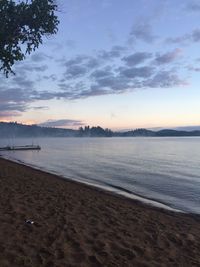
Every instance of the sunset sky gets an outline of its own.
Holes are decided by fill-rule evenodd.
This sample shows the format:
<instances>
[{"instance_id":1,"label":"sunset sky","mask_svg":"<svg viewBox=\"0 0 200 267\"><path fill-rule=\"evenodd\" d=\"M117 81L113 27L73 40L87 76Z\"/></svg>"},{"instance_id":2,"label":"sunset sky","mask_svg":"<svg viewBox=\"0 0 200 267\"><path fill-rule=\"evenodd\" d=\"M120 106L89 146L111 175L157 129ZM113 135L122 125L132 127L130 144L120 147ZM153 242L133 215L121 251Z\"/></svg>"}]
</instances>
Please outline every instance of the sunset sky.
<instances>
[{"instance_id":1,"label":"sunset sky","mask_svg":"<svg viewBox=\"0 0 200 267\"><path fill-rule=\"evenodd\" d=\"M200 125L200 90L199 86L200 76L200 1L184 0L78 0L58 0L60 24L58 34L44 40L43 45L24 61L15 66L16 75L7 78L1 74L0 79L0 121L16 121L24 123L35 123L50 126L70 128L85 125L95 126L99 125L105 128L118 129L132 129L142 127L148 128L159 127L172 127L196 125Z\"/></svg>"}]
</instances>

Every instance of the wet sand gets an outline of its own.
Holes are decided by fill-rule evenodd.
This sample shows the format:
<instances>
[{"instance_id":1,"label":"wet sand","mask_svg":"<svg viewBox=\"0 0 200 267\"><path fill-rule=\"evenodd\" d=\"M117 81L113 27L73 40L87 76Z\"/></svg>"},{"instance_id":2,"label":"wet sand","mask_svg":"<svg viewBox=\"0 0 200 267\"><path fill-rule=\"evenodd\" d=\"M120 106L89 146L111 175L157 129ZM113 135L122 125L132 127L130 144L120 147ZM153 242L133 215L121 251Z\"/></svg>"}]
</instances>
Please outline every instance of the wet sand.
<instances>
[{"instance_id":1,"label":"wet sand","mask_svg":"<svg viewBox=\"0 0 200 267\"><path fill-rule=\"evenodd\" d=\"M89 186L63 179L53 175L2 159L0 159L0 267L10 266L61 267L69 266L73 267L86 266L125 266L200 266L200 215L176 213L149 206L136 201L117 196ZM26 218L35 221L33 225L25 224Z\"/></svg>"}]
</instances>

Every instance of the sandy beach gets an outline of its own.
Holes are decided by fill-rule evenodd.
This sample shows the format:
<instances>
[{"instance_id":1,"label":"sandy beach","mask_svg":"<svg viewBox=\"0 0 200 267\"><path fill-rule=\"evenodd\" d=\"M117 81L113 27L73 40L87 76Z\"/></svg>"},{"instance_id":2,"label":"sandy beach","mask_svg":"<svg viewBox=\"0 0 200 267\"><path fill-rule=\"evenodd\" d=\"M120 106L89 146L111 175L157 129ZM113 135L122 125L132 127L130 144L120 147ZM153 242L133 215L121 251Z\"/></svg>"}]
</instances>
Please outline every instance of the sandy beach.
<instances>
[{"instance_id":1,"label":"sandy beach","mask_svg":"<svg viewBox=\"0 0 200 267\"><path fill-rule=\"evenodd\" d=\"M101 266L200 266L200 216L196 215L176 213L149 206L136 201L113 195L86 185L71 181L0 158L0 267L15 266L56 267ZM24 223L26 219L34 220L34 225Z\"/></svg>"}]
</instances>

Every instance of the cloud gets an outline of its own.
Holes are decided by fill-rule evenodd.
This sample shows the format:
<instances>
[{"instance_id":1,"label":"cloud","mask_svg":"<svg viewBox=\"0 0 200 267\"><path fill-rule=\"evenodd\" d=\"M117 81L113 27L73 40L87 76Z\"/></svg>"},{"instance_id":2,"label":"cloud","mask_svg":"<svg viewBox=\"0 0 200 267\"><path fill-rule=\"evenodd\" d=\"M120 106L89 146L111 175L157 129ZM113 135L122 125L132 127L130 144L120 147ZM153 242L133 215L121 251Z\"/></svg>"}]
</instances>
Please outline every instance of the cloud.
<instances>
[{"instance_id":1,"label":"cloud","mask_svg":"<svg viewBox=\"0 0 200 267\"><path fill-rule=\"evenodd\" d=\"M175 37L171 37L166 39L165 42L165 43L170 44L186 44L188 45L193 43L200 42L200 28L196 28L198 29L194 29L191 33L187 33L181 36Z\"/></svg>"},{"instance_id":2,"label":"cloud","mask_svg":"<svg viewBox=\"0 0 200 267\"><path fill-rule=\"evenodd\" d=\"M133 91L136 89L147 88L168 88L187 85L185 81L181 79L175 69L169 70L164 70L152 67L153 66L131 67L123 67L113 70L111 66L106 67L93 72L90 77L85 78L79 82L72 81L71 84L67 81L60 83L59 90L50 91L48 90L43 90L37 91L32 89L26 90L28 89L17 88L3 89L0 85L0 116L7 114L15 116L15 115L25 111L30 108L35 109L43 109L46 107L30 107L30 105L38 100L64 99L68 100L79 99L95 96L114 94L120 94ZM58 126L65 126L63 125L53 124L50 120L51 125ZM72 121L68 121L68 123L72 123ZM77 123L81 123L79 120ZM71 125L75 127L75 124Z\"/></svg>"},{"instance_id":3,"label":"cloud","mask_svg":"<svg viewBox=\"0 0 200 267\"><path fill-rule=\"evenodd\" d=\"M10 81L10 85L13 86L18 87L24 89L32 89L34 86L34 82L32 80L28 79L28 77L23 73L24 74L17 75L13 77Z\"/></svg>"},{"instance_id":4,"label":"cloud","mask_svg":"<svg viewBox=\"0 0 200 267\"><path fill-rule=\"evenodd\" d=\"M92 97L96 96L100 96L110 94L112 94L112 92L113 91L102 88L98 88L100 87L97 85L92 85L90 88L90 89L82 91L81 93L74 97L74 99L79 98L77 99Z\"/></svg>"},{"instance_id":5,"label":"cloud","mask_svg":"<svg viewBox=\"0 0 200 267\"><path fill-rule=\"evenodd\" d=\"M21 112L26 110L25 106L24 104L16 103L1 103L0 109L0 113L2 111L4 112L17 111Z\"/></svg>"},{"instance_id":6,"label":"cloud","mask_svg":"<svg viewBox=\"0 0 200 267\"><path fill-rule=\"evenodd\" d=\"M24 92L22 89L16 88L15 88L7 90L5 88L4 90L0 89L0 117L4 117L15 116L19 115L20 113L25 111L28 107L27 103L31 102L29 97L29 93L28 92Z\"/></svg>"},{"instance_id":7,"label":"cloud","mask_svg":"<svg viewBox=\"0 0 200 267\"><path fill-rule=\"evenodd\" d=\"M195 12L199 12L200 10L200 3L196 2L191 2L187 4L186 7L187 10Z\"/></svg>"},{"instance_id":8,"label":"cloud","mask_svg":"<svg viewBox=\"0 0 200 267\"><path fill-rule=\"evenodd\" d=\"M25 103L31 101L30 99L31 97L32 91L30 90L25 90L20 88L14 87L16 88L6 89L0 89L0 100L1 106L4 103L9 103L13 104L18 103Z\"/></svg>"},{"instance_id":9,"label":"cloud","mask_svg":"<svg viewBox=\"0 0 200 267\"><path fill-rule=\"evenodd\" d=\"M99 60L96 58L91 57L89 58L88 58L86 62L84 64L85 67L89 70L93 69L99 66L100 64Z\"/></svg>"},{"instance_id":10,"label":"cloud","mask_svg":"<svg viewBox=\"0 0 200 267\"><path fill-rule=\"evenodd\" d=\"M121 68L120 72L122 76L124 76L128 78L145 78L149 77L153 74L154 68L150 66L142 66L144 67L135 68L137 67L129 68Z\"/></svg>"},{"instance_id":11,"label":"cloud","mask_svg":"<svg viewBox=\"0 0 200 267\"><path fill-rule=\"evenodd\" d=\"M151 78L143 81L142 86L148 88L169 88L179 86L183 86L187 85L186 81L183 80L179 78L179 76L172 70L170 71L160 71L157 73Z\"/></svg>"},{"instance_id":12,"label":"cloud","mask_svg":"<svg viewBox=\"0 0 200 267\"><path fill-rule=\"evenodd\" d=\"M126 48L122 46L114 46L109 50L105 50L97 51L95 55L93 56L82 55L78 55L68 60L67 60L62 64L65 66L66 70L64 75L63 80L70 79L79 78L84 76L90 72L93 71L106 63L106 61L110 61L111 59L115 59L120 57L125 50L126 52Z\"/></svg>"},{"instance_id":13,"label":"cloud","mask_svg":"<svg viewBox=\"0 0 200 267\"><path fill-rule=\"evenodd\" d=\"M76 72L69 72L71 77L78 77L78 81L75 79L69 79L65 77L61 79L58 85L61 91L53 93L49 92L40 92L39 98L42 99L60 98L69 99L77 99L110 94L117 94L124 93L128 91L132 91L136 89L158 87L167 87L182 86L186 84L185 79L181 79L175 69L171 70L167 70L181 54L181 49L175 49L169 52L163 53L157 53L153 60L153 53L145 51L141 52L136 52L133 54L127 54L128 50L123 47L118 46L106 51L97 54L98 56L89 57L85 55L75 57L67 61L66 64L70 71L76 66L75 71ZM91 60L89 59L95 59L98 63L93 65L93 67L87 63ZM151 58L151 62L145 62ZM163 65L166 69L161 69ZM160 66L156 68L155 64ZM142 65L138 67L139 63Z\"/></svg>"},{"instance_id":14,"label":"cloud","mask_svg":"<svg viewBox=\"0 0 200 267\"><path fill-rule=\"evenodd\" d=\"M109 50L105 50L97 51L95 55L93 56L82 55L78 55L68 60L66 60L63 64L66 69L66 70L62 79L62 82L67 80L70 79L74 79L83 77L87 74L90 74L102 66L105 67L105 64L111 60L119 59L126 50L127 52L127 48L123 46L116 46L118 45L114 46Z\"/></svg>"},{"instance_id":15,"label":"cloud","mask_svg":"<svg viewBox=\"0 0 200 267\"><path fill-rule=\"evenodd\" d=\"M36 53L31 56L31 61L36 62L41 62L47 60L45 59L49 59L53 58L49 56L44 53L40 52L41 53Z\"/></svg>"},{"instance_id":16,"label":"cloud","mask_svg":"<svg viewBox=\"0 0 200 267\"><path fill-rule=\"evenodd\" d=\"M153 53L147 52L149 51L136 52L132 54L128 54L129 50L123 46L114 46L109 50L97 51L94 56L78 55L66 61L64 65L67 70L63 77L59 80L58 87L61 91L53 92L43 91L38 94L38 99L46 100L54 98L61 99L61 98L70 100L110 94L117 94L124 93L128 91L132 91L138 88L146 88L159 87L182 86L186 84L179 76L175 69L171 70L167 70L175 61L180 55L182 51L178 48L168 52L162 53L156 53L153 60ZM155 64L160 66L158 70L155 65ZM162 70L162 65L166 67Z\"/></svg>"},{"instance_id":17,"label":"cloud","mask_svg":"<svg viewBox=\"0 0 200 267\"><path fill-rule=\"evenodd\" d=\"M107 66L101 69L98 69L91 73L90 77L94 78L96 79L105 77L110 76L114 75L113 74L112 69L110 66Z\"/></svg>"},{"instance_id":18,"label":"cloud","mask_svg":"<svg viewBox=\"0 0 200 267\"><path fill-rule=\"evenodd\" d=\"M191 36L190 34L186 34L181 36L175 37L170 37L166 39L165 38L165 43L168 44L183 44L187 43L191 40Z\"/></svg>"},{"instance_id":19,"label":"cloud","mask_svg":"<svg viewBox=\"0 0 200 267\"><path fill-rule=\"evenodd\" d=\"M102 51L98 52L98 56L100 59L107 60L118 58L122 55L122 53L126 51L127 49L126 47L122 46L116 46L118 45L114 46L109 50L108 51L106 50L100 50Z\"/></svg>"},{"instance_id":20,"label":"cloud","mask_svg":"<svg viewBox=\"0 0 200 267\"><path fill-rule=\"evenodd\" d=\"M69 79L78 78L85 75L86 74L91 70L99 66L99 62L97 58L90 56L83 55L79 55L67 61L63 64L66 68L64 79Z\"/></svg>"},{"instance_id":21,"label":"cloud","mask_svg":"<svg viewBox=\"0 0 200 267\"><path fill-rule=\"evenodd\" d=\"M111 94L121 94L127 92L131 92L137 89L158 87L162 88L178 86L182 86L187 83L179 77L178 69L170 70L171 66L180 55L182 51L178 48L171 51L154 54L148 51L138 51L132 52L125 46L114 46L107 50L96 51L91 55L77 55L62 62L58 67L62 68L61 74L50 74L45 64L42 64L44 55L42 54L35 58L33 63L29 61L18 65L18 75L8 79L4 79L0 86L0 97L1 113L7 114L15 116L29 109L40 110L47 108L42 106L36 106L36 101L41 100L46 101L54 99L59 99L72 100ZM33 71L40 77L40 81L47 80L51 82L51 89L44 90L40 87L38 89L38 79L31 75ZM196 31L196 35L196 39L198 35ZM69 124L71 120L67 120ZM81 123L79 120L77 123Z\"/></svg>"},{"instance_id":22,"label":"cloud","mask_svg":"<svg viewBox=\"0 0 200 267\"><path fill-rule=\"evenodd\" d=\"M182 50L178 48L174 50L173 51L162 54L158 53L156 56L155 61L155 63L159 65L172 63L175 60L179 57L182 52Z\"/></svg>"},{"instance_id":23,"label":"cloud","mask_svg":"<svg viewBox=\"0 0 200 267\"><path fill-rule=\"evenodd\" d=\"M37 107L32 107L32 109L37 110L47 110L49 108L46 106L35 106Z\"/></svg>"},{"instance_id":24,"label":"cloud","mask_svg":"<svg viewBox=\"0 0 200 267\"><path fill-rule=\"evenodd\" d=\"M74 40L68 39L66 42L66 44L67 48L71 49L75 49L76 47L76 42Z\"/></svg>"},{"instance_id":25,"label":"cloud","mask_svg":"<svg viewBox=\"0 0 200 267\"><path fill-rule=\"evenodd\" d=\"M1 117L6 116L18 116L23 112L24 112L29 109L30 104L36 100L38 96L38 92L35 90L36 80L32 80L29 73L33 68L34 70L35 66L34 67L26 63L22 64L21 62L21 64L17 64L16 68L15 66L16 75L12 75L8 78L6 79L2 76L0 76L1 81L0 88L0 115ZM37 68L43 68L43 66L41 66Z\"/></svg>"},{"instance_id":26,"label":"cloud","mask_svg":"<svg viewBox=\"0 0 200 267\"><path fill-rule=\"evenodd\" d=\"M189 66L185 67L187 68L187 70L196 72L200 72L200 67Z\"/></svg>"},{"instance_id":27,"label":"cloud","mask_svg":"<svg viewBox=\"0 0 200 267\"><path fill-rule=\"evenodd\" d=\"M47 70L48 69L48 65L44 64L46 65L38 65L29 63L29 64L26 63L22 65L17 68L16 73L33 72L33 71L38 72L43 72Z\"/></svg>"},{"instance_id":28,"label":"cloud","mask_svg":"<svg viewBox=\"0 0 200 267\"><path fill-rule=\"evenodd\" d=\"M48 66L46 65L42 65L32 64L29 62L26 62L17 64L16 65L14 69L15 75L11 75L6 80L4 76L0 76L1 87L4 89L9 90L13 88L22 89L28 91L26 92L30 92L30 90L34 90L35 86L37 83L37 79L38 79L35 75L45 72L48 68Z\"/></svg>"},{"instance_id":29,"label":"cloud","mask_svg":"<svg viewBox=\"0 0 200 267\"><path fill-rule=\"evenodd\" d=\"M30 104L34 102L36 99L40 99L41 98L40 93L34 90L30 89L25 89L17 87L14 87L6 89L2 89L2 87L0 87L0 116L5 116L5 112L8 116L16 116L30 108Z\"/></svg>"},{"instance_id":30,"label":"cloud","mask_svg":"<svg viewBox=\"0 0 200 267\"><path fill-rule=\"evenodd\" d=\"M73 65L75 66L71 66L67 67L66 73L66 77L67 79L71 79L79 77L85 75L87 72L87 68L86 68L83 66L77 65Z\"/></svg>"},{"instance_id":31,"label":"cloud","mask_svg":"<svg viewBox=\"0 0 200 267\"><path fill-rule=\"evenodd\" d=\"M88 56L84 55L78 55L74 57L69 60L68 60L63 64L67 67L74 66L74 65L81 64L86 60L88 59Z\"/></svg>"},{"instance_id":32,"label":"cloud","mask_svg":"<svg viewBox=\"0 0 200 267\"><path fill-rule=\"evenodd\" d=\"M152 53L144 52L137 52L133 54L122 58L123 62L124 60L125 62L128 66L132 66L137 65L144 62L146 60L151 58L152 57Z\"/></svg>"},{"instance_id":33,"label":"cloud","mask_svg":"<svg viewBox=\"0 0 200 267\"><path fill-rule=\"evenodd\" d=\"M156 38L157 40L157 36L152 33L152 28L148 21L146 22L142 20L140 20L140 21L133 25L132 29L130 33L130 35L129 42L131 43L138 40L143 41L148 43L152 43Z\"/></svg>"},{"instance_id":34,"label":"cloud","mask_svg":"<svg viewBox=\"0 0 200 267\"><path fill-rule=\"evenodd\" d=\"M195 29L192 33L192 40L195 42L199 42L200 40L200 29Z\"/></svg>"},{"instance_id":35,"label":"cloud","mask_svg":"<svg viewBox=\"0 0 200 267\"><path fill-rule=\"evenodd\" d=\"M57 80L58 79L56 75L57 74L53 74L49 75L44 75L42 78L46 80L51 80L53 82Z\"/></svg>"},{"instance_id":36,"label":"cloud","mask_svg":"<svg viewBox=\"0 0 200 267\"><path fill-rule=\"evenodd\" d=\"M9 112L11 111L0 111L0 118L5 119L5 118L9 118L10 119L12 117L21 115L17 112L13 111Z\"/></svg>"},{"instance_id":37,"label":"cloud","mask_svg":"<svg viewBox=\"0 0 200 267\"><path fill-rule=\"evenodd\" d=\"M107 88L107 92L110 91L109 93L120 90L124 90L129 87L128 83L129 81L126 77L114 76L110 76L106 77L103 77L96 80L96 86L94 83L91 87L92 90L95 90L99 88L99 89L103 88Z\"/></svg>"},{"instance_id":38,"label":"cloud","mask_svg":"<svg viewBox=\"0 0 200 267\"><path fill-rule=\"evenodd\" d=\"M187 82L183 79L181 79L175 69L169 70L158 70L150 66L146 66L139 68L119 68L117 73L113 73L107 76L100 75L95 76L96 78L95 83L91 84L90 89L82 91L74 96L74 98L79 98L92 96L96 96L110 94L119 94L124 93L128 91L134 91L135 89L148 88L167 88L183 86L187 85Z\"/></svg>"},{"instance_id":39,"label":"cloud","mask_svg":"<svg viewBox=\"0 0 200 267\"><path fill-rule=\"evenodd\" d=\"M82 121L78 120L65 119L61 119L59 120L49 120L39 124L39 126L48 127L64 127L69 126L67 127L81 126L85 125Z\"/></svg>"}]
</instances>

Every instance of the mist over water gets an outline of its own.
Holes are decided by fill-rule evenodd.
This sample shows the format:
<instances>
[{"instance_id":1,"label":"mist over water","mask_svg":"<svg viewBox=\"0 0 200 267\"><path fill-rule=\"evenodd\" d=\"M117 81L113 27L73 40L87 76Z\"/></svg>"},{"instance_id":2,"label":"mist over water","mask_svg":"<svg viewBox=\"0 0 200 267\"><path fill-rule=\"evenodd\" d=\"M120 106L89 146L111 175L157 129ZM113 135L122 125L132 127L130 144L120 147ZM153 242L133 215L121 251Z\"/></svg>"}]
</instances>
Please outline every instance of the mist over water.
<instances>
[{"instance_id":1,"label":"mist over water","mask_svg":"<svg viewBox=\"0 0 200 267\"><path fill-rule=\"evenodd\" d=\"M41 146L41 151L1 151L0 154L9 158L25 162L26 163L58 174L71 179L89 183L109 189L122 194L134 194L163 203L173 208L182 210L188 212L200 213L200 137L181 137L159 138L154 138L45 138L33 139L34 143ZM32 143L32 139L16 139L13 141L15 145L24 145ZM11 144L11 140L1 139L0 146Z\"/></svg>"}]
</instances>

